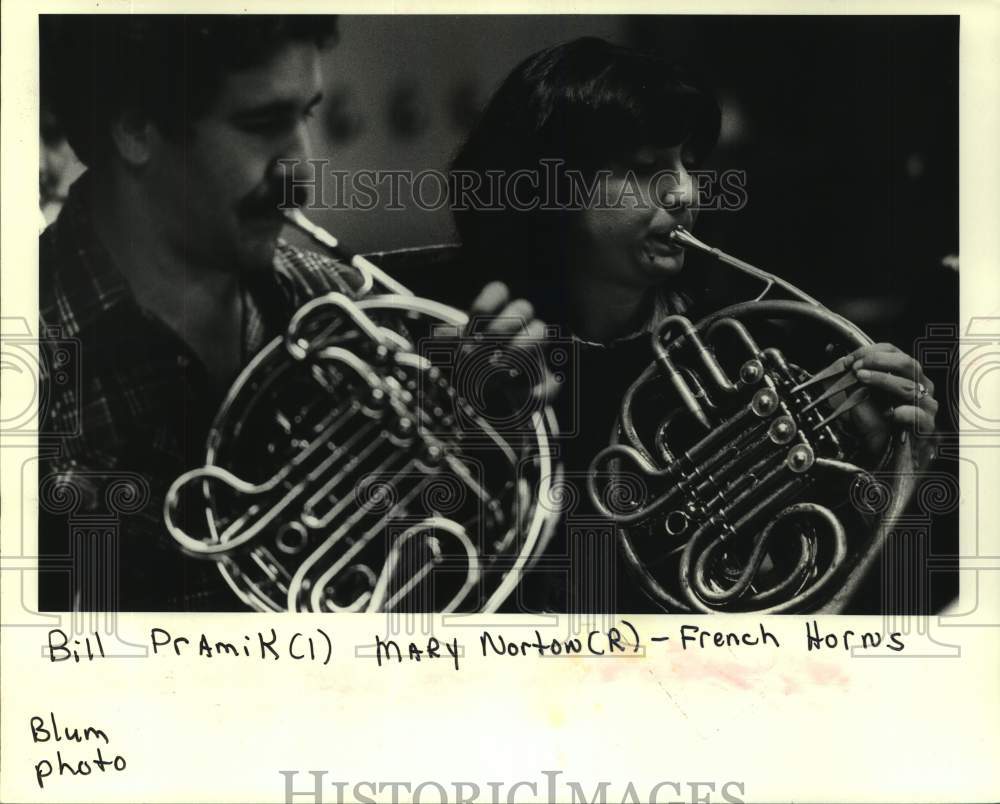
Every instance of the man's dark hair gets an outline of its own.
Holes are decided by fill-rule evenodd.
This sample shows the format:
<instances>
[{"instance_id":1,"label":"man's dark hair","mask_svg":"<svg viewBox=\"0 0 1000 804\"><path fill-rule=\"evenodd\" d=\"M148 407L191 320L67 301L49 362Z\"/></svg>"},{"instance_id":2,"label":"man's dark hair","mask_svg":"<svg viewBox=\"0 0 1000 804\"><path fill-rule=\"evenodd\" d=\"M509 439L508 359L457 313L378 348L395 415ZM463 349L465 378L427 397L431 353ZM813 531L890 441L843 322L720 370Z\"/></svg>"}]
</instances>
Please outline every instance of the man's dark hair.
<instances>
[{"instance_id":1,"label":"man's dark hair","mask_svg":"<svg viewBox=\"0 0 1000 804\"><path fill-rule=\"evenodd\" d=\"M675 64L658 55L618 46L589 36L543 50L521 62L500 86L452 163L452 190L462 185L458 173L470 172L485 176L487 171L500 171L508 175L519 170L536 171L544 177L543 160L559 160L567 173L574 170L587 179L645 144L671 146L683 143L695 162L700 162L715 147L722 117L716 100ZM547 281L560 285L556 272L564 270L564 248L570 237L566 216L557 211L482 210L457 198L454 219L468 258L538 302L538 289ZM564 202L570 192L564 187L542 189L549 196L538 201L552 203L553 189ZM551 320L558 320L558 310L545 310ZM530 204L531 200L519 196L519 203Z\"/></svg>"},{"instance_id":2,"label":"man's dark hair","mask_svg":"<svg viewBox=\"0 0 1000 804\"><path fill-rule=\"evenodd\" d=\"M166 136L179 136L210 107L227 72L261 65L289 41L311 41L321 48L336 38L336 16L300 15L43 15L40 19L41 88L43 104L54 112L75 152L90 167L104 160L110 151L110 125L117 114L130 109L151 120Z\"/></svg>"}]
</instances>

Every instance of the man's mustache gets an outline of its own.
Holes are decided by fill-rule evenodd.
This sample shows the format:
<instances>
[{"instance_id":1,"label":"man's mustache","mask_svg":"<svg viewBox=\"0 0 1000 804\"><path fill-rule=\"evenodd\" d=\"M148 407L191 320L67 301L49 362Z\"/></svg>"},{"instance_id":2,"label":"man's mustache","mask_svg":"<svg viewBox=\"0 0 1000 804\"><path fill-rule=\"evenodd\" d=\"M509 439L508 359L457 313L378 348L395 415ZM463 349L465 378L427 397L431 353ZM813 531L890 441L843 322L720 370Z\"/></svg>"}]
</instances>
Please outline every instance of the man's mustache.
<instances>
[{"instance_id":1,"label":"man's mustache","mask_svg":"<svg viewBox=\"0 0 1000 804\"><path fill-rule=\"evenodd\" d=\"M239 204L239 213L243 216L249 217L280 216L283 209L296 208L304 205L307 201L308 188L290 183L286 185L278 185L269 187L262 192L255 192L245 197Z\"/></svg>"}]
</instances>

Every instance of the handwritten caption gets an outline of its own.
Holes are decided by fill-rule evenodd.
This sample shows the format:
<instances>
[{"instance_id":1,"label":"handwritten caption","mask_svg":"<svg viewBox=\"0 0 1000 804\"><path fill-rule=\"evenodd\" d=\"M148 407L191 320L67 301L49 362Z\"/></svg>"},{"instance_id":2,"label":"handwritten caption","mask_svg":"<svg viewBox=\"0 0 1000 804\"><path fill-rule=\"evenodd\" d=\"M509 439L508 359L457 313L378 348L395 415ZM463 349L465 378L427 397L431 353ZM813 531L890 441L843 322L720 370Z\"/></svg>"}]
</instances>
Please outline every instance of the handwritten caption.
<instances>
[{"instance_id":1,"label":"handwritten caption","mask_svg":"<svg viewBox=\"0 0 1000 804\"><path fill-rule=\"evenodd\" d=\"M740 631L712 630L693 624L680 624L675 632L642 635L631 621L621 618L616 626L565 638L545 638L538 629L516 635L483 628L472 643L471 652L458 637L443 640L431 635L424 640L405 642L375 634L372 650L352 653L353 660L375 662L378 666L438 659L449 659L456 671L462 668L462 657L478 654L482 658L506 657L613 656L641 653L673 640L683 651L722 648L744 650L760 647L814 651L905 651L905 644L899 631L887 635L876 631L822 630L817 620L807 621L797 637L777 634L762 623L755 629ZM205 632L179 635L155 626L148 632L149 658L193 656L219 660L310 662L328 666L334 659L334 640L322 627L281 636L276 628L242 634L241 638L220 639ZM78 639L57 628L49 631L46 655L51 662L82 662L108 658L99 632Z\"/></svg>"}]
</instances>

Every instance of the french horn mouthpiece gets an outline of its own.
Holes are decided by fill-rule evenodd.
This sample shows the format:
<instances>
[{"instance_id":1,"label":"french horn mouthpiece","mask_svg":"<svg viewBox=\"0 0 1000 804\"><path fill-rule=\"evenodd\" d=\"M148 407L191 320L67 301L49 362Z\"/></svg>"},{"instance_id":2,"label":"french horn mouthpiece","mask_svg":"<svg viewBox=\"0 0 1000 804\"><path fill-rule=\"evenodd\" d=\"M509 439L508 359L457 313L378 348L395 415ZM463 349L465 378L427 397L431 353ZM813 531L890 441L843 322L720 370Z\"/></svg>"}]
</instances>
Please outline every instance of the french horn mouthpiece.
<instances>
[{"instance_id":1,"label":"french horn mouthpiece","mask_svg":"<svg viewBox=\"0 0 1000 804\"><path fill-rule=\"evenodd\" d=\"M672 242L687 248L692 248L709 253L715 252L712 248L695 237L687 230L682 226L677 225L668 235Z\"/></svg>"}]
</instances>

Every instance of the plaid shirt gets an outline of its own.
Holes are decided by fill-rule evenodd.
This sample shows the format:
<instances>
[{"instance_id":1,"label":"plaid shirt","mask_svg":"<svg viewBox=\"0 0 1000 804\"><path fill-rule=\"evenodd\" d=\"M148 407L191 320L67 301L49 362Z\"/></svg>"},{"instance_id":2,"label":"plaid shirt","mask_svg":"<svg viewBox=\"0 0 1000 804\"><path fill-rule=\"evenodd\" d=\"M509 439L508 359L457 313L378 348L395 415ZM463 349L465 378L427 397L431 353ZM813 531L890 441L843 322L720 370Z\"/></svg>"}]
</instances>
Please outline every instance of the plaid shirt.
<instances>
[{"instance_id":1,"label":"plaid shirt","mask_svg":"<svg viewBox=\"0 0 1000 804\"><path fill-rule=\"evenodd\" d=\"M89 178L86 174L73 187L59 217L40 237L41 398L40 544L44 568L62 563L64 572L42 577L40 599L44 608L64 608L74 604L84 608L216 608L232 595L219 594L219 575L210 564L183 560L162 524L163 501L167 488L180 473L204 463L207 434L227 389L217 387L199 358L167 325L137 303L127 283L96 236L89 210ZM310 298L345 287L343 263L278 242L272 271L245 282L247 305L243 348L248 358L283 329L293 311ZM105 600L82 599L78 580L66 585L66 567L79 574L80 522L111 521L117 532L119 573L116 590L101 592Z\"/></svg>"}]
</instances>

